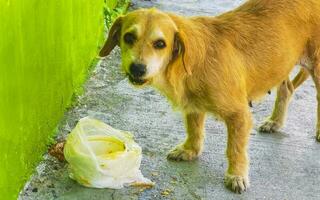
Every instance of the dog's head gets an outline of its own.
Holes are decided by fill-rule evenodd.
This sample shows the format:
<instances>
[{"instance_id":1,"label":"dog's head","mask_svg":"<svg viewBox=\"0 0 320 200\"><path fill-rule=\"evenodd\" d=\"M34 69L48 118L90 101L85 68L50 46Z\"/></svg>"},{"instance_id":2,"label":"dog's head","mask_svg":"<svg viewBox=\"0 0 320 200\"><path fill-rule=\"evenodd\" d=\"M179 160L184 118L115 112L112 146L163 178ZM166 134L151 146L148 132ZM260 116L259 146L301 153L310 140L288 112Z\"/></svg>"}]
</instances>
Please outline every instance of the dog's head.
<instances>
[{"instance_id":1,"label":"dog's head","mask_svg":"<svg viewBox=\"0 0 320 200\"><path fill-rule=\"evenodd\" d=\"M143 85L149 83L151 83L154 78L164 72L167 66L183 53L184 49L184 45L179 33L176 25L169 15L155 9L141 9L120 17L116 19L109 32L108 39L101 50L99 55L103 57L107 56L115 46L120 45L122 57L122 67L132 84L137 85Z\"/></svg>"}]
</instances>

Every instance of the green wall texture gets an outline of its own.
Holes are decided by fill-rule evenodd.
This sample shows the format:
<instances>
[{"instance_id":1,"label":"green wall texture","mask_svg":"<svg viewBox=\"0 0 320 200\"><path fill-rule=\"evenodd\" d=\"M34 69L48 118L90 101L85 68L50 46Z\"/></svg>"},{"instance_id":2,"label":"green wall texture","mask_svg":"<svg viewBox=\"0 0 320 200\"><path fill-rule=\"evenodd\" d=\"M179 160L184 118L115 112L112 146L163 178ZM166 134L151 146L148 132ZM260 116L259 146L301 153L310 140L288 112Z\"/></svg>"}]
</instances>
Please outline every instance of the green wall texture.
<instances>
[{"instance_id":1,"label":"green wall texture","mask_svg":"<svg viewBox=\"0 0 320 200\"><path fill-rule=\"evenodd\" d=\"M16 199L19 192L27 180L46 149L50 139L54 135L54 131L66 108L70 105L73 94L81 85L85 79L90 65L97 54L99 45L103 39L103 12L104 0L0 0L0 199Z\"/></svg>"}]
</instances>

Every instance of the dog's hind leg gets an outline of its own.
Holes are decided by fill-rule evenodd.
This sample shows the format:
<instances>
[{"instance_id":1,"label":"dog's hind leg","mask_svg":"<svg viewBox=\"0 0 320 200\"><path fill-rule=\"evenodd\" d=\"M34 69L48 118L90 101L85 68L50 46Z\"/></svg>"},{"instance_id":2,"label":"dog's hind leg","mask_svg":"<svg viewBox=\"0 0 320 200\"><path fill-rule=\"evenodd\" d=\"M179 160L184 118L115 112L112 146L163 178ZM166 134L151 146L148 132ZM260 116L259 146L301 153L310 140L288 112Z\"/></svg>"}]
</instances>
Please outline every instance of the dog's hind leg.
<instances>
[{"instance_id":1,"label":"dog's hind leg","mask_svg":"<svg viewBox=\"0 0 320 200\"><path fill-rule=\"evenodd\" d=\"M300 71L296 76L292 82L294 89L297 89L302 83L308 79L309 75L310 75L308 70L304 67L301 67Z\"/></svg>"},{"instance_id":2,"label":"dog's hind leg","mask_svg":"<svg viewBox=\"0 0 320 200\"><path fill-rule=\"evenodd\" d=\"M278 87L277 91L277 95L272 114L260 127L259 130L261 132L275 132L279 130L282 126L284 122L287 110L288 105L291 97L293 93L294 89L292 82L288 79L287 79Z\"/></svg>"},{"instance_id":3,"label":"dog's hind leg","mask_svg":"<svg viewBox=\"0 0 320 200\"><path fill-rule=\"evenodd\" d=\"M300 72L298 73L292 82L288 79L284 81L283 82L278 88L277 91L277 95L272 114L260 127L259 130L261 132L275 132L279 130L283 125L285 120L288 106L292 95L295 89L297 88L308 78L309 74L306 68L301 68Z\"/></svg>"},{"instance_id":4,"label":"dog's hind leg","mask_svg":"<svg viewBox=\"0 0 320 200\"><path fill-rule=\"evenodd\" d=\"M316 54L314 61L314 63L313 67L310 71L310 73L312 77L316 87L317 93L317 100L318 104L317 111L317 123L316 136L316 140L320 142L320 44Z\"/></svg>"},{"instance_id":5,"label":"dog's hind leg","mask_svg":"<svg viewBox=\"0 0 320 200\"><path fill-rule=\"evenodd\" d=\"M205 113L189 113L185 115L185 121L187 132L187 137L184 143L181 144L177 146L172 150L169 153L167 157L171 160L181 161L183 160L187 161L192 160L200 155L203 149L204 131Z\"/></svg>"}]
</instances>

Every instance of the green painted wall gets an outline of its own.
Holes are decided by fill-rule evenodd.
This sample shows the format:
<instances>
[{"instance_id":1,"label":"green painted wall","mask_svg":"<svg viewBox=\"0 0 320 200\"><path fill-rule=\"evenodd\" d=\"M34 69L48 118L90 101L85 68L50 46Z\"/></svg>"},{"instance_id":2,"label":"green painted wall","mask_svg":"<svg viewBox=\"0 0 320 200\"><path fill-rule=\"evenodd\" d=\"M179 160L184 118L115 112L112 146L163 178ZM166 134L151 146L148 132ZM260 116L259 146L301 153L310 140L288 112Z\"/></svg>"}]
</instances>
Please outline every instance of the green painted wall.
<instances>
[{"instance_id":1,"label":"green painted wall","mask_svg":"<svg viewBox=\"0 0 320 200\"><path fill-rule=\"evenodd\" d=\"M82 84L87 74L88 68L97 54L98 46L103 41L103 12L104 0L0 0L0 199L15 199L36 165L45 151L50 140L54 134L54 129L61 118L66 108L70 105L73 94Z\"/></svg>"}]
</instances>

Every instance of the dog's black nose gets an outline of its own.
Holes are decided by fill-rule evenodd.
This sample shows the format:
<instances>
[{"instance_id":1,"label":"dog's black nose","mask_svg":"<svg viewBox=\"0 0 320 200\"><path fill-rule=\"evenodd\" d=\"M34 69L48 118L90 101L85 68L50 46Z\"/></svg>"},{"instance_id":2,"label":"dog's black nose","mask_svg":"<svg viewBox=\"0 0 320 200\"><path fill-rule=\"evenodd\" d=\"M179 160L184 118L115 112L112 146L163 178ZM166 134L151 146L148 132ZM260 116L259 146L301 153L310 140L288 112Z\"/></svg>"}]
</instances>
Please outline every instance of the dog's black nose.
<instances>
[{"instance_id":1,"label":"dog's black nose","mask_svg":"<svg viewBox=\"0 0 320 200\"><path fill-rule=\"evenodd\" d=\"M143 77L141 76L145 75L146 71L146 65L142 64L140 64L132 63L130 66L130 74L134 77Z\"/></svg>"}]
</instances>

